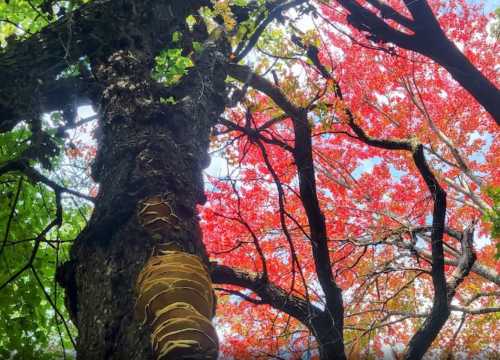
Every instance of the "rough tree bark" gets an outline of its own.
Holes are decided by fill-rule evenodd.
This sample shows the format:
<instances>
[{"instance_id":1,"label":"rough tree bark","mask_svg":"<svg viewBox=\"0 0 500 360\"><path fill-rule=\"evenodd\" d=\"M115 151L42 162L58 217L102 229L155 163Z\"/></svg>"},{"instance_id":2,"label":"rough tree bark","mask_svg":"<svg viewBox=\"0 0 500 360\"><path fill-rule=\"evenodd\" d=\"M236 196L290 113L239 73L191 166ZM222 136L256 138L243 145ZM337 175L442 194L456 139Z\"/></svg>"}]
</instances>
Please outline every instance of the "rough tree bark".
<instances>
[{"instance_id":1,"label":"rough tree bark","mask_svg":"<svg viewBox=\"0 0 500 360\"><path fill-rule=\"evenodd\" d=\"M85 56L90 60L92 73L85 81L85 100L90 100L100 112L97 156L92 168L92 175L100 187L91 221L72 246L71 259L58 270L58 280L66 288L67 304L79 332L77 347L78 359L152 359L165 349L151 349L152 331L159 326L151 319L143 324L133 314L149 311L152 300L146 297L142 309L137 309L138 291L145 292L137 283L138 276L152 255L163 255L162 251L169 250L171 255L199 263L197 282L184 272L171 282L181 281L200 286L205 278L209 281L208 262L199 227L196 206L205 202L202 171L209 163L208 150L210 129L224 108L225 78L224 64L229 51L223 39L209 39L201 22L190 32L185 21L186 17L210 2L202 0L167 1L97 0L57 22L27 41L18 44L0 58L0 63L12 65L8 71L0 71L0 78L5 80L0 98L0 131L8 131L22 119L31 120L28 114L64 108L67 102L81 102L79 79L60 80L57 75L69 64ZM157 53L169 45L174 31L182 31L184 40L192 37L203 44L203 49L194 56L194 67L173 87L167 88L154 81L150 76ZM175 311L193 310L196 316L191 318L211 327L208 321L213 308L201 319L188 300L173 297ZM202 347L191 346L189 352L183 350L175 354L175 358L214 358L217 352L204 353ZM207 286L208 298L213 303L212 287ZM40 56L29 57L30 47ZM166 104L164 98L175 98L173 103ZM175 346L180 340L174 336L171 341ZM197 257L186 257L186 252Z\"/></svg>"},{"instance_id":2,"label":"rough tree bark","mask_svg":"<svg viewBox=\"0 0 500 360\"><path fill-rule=\"evenodd\" d=\"M209 49L193 71L174 90L180 101L174 106L160 105L160 97L149 78L151 59L139 50L120 51L112 55L109 60L97 68L97 76L104 85L102 107L106 110L101 121L102 135L93 175L101 185L93 216L88 227L76 241L72 250L73 287L69 292L79 331L78 354L81 359L100 358L123 358L142 359L151 358L148 335L133 316L136 296L134 289L137 276L155 247L164 241L174 241L185 251L207 259L201 239L195 206L204 202L202 170L208 163L207 149L210 127L223 107L224 77L215 48ZM158 195L167 201L172 211L169 227L170 232L156 237L147 233L136 215L142 201Z\"/></svg>"}]
</instances>

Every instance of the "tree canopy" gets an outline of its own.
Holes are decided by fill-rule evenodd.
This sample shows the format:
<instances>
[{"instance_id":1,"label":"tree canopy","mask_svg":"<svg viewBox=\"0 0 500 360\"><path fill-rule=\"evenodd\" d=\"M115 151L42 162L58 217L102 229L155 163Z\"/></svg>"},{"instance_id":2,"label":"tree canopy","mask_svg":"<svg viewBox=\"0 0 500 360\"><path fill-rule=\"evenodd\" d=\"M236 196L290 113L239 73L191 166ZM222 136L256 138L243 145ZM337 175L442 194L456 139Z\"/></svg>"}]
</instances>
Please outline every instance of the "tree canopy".
<instances>
[{"instance_id":1,"label":"tree canopy","mask_svg":"<svg viewBox=\"0 0 500 360\"><path fill-rule=\"evenodd\" d=\"M500 174L498 130L500 115L498 18L480 3L464 0L274 0L167 1L101 0L10 0L0 4L0 358L124 358L211 358L374 359L385 358L496 358L500 357L498 322L500 311L500 212Z\"/></svg>"}]
</instances>

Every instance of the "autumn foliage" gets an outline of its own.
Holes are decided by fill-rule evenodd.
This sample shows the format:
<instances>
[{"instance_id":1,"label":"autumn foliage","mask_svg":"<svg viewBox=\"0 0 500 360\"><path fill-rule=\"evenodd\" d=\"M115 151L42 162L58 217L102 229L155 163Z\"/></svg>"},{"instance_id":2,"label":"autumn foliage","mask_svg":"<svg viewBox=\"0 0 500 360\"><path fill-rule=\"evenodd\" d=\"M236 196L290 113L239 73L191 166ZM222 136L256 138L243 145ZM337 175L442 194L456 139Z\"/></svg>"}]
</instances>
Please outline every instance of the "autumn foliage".
<instances>
[{"instance_id":1,"label":"autumn foliage","mask_svg":"<svg viewBox=\"0 0 500 360\"><path fill-rule=\"evenodd\" d=\"M75 35L85 37L91 50L73 57L47 84L86 84L85 98L68 111L66 101L49 97L68 91L48 87L36 75L36 101L19 101L20 113L10 109L16 96L0 94L0 196L2 224L7 224L0 255L9 269L0 269L0 317L0 331L21 323L0 341L0 356L42 353L40 343L53 345L56 329L63 349L79 344L68 318L75 315L66 296L69 313L64 310L62 288L72 291L65 281L53 282L55 267L65 268L74 239L112 238L106 231L125 222L141 223L145 230L133 241L158 240L159 231L167 238L181 228L169 218L186 216L183 251L193 252L188 243L195 240L199 257L165 248L148 261L137 279L121 278L124 294L131 294L125 287L135 283L138 319L157 330L150 336L157 356L205 355L219 358L252 359L402 359L424 336L429 344L428 357L499 359L500 269L500 163L499 118L457 76L454 62L436 61L441 51L457 56L482 74L483 82L499 88L499 18L485 12L483 4L467 0L295 0L261 1L232 0L194 1L172 6L186 14L165 25L151 13L162 31L168 28L168 48L160 49L154 32L144 34L144 19L133 17L142 30L128 38L109 37L113 56L103 56L83 26L74 27ZM113 2L10 1L0 5L6 20L0 16L0 65L13 39L23 44L44 28L69 30L68 44L74 40L70 24L87 21ZM159 188L150 212L136 211L137 204L125 204L137 189L113 189L113 173L108 178L114 204L100 212L103 230L93 234L90 202L98 209L107 192L90 180L91 173L115 170L113 161L100 170L96 156L137 159L146 153L139 146L159 150L142 162L156 166L151 175L167 170L157 183ZM121 103L108 98L97 72L118 53L143 70L119 65L108 79ZM446 42L440 48L416 14L428 3ZM227 92L213 90L196 61L209 48L213 74ZM210 126L212 163L205 173L206 204L203 197L201 175ZM138 106L126 130L117 132L129 101ZM152 130L138 140L136 132L152 125L164 128L166 141ZM128 50L141 50L139 39L155 50L139 59ZM77 110L97 99L93 114L81 118ZM195 193L183 185L196 182L196 198L184 207L182 201ZM391 40L392 32L414 46L413 51ZM176 110L191 102L194 108L178 120ZM136 144L132 154L111 146ZM194 122L206 122L198 140L193 134L197 132ZM198 209L207 256L202 245L195 205ZM119 88L134 77L140 87ZM200 100L203 96L219 110L209 110ZM88 253L108 246L96 242ZM164 295L176 287L182 289L173 297ZM366 10L377 19L354 14ZM162 197L168 193L175 200L171 204ZM120 320L109 320L122 332ZM131 165L130 173L146 175ZM76 40L72 49L77 53L81 38ZM128 184L127 174L116 178ZM429 332L426 326L440 316ZM54 149L38 151L49 143ZM131 259L136 266L146 259ZM54 36L58 51L61 37ZM159 219L166 228L155 228ZM138 325L129 317L130 328ZM112 145L103 148L103 138Z\"/></svg>"},{"instance_id":2,"label":"autumn foliage","mask_svg":"<svg viewBox=\"0 0 500 360\"><path fill-rule=\"evenodd\" d=\"M334 4L321 3L303 26L311 29L293 29L303 42L319 48L319 59L342 89L344 100L339 100L335 92L336 83L323 77L304 51L285 36L258 54L257 72L264 73L276 60L277 85L294 104L311 107L308 118L312 134L317 193L327 226L332 271L344 297L346 354L352 358L401 353L429 310L433 294L429 263L430 245L428 233L423 230L431 223L433 199L408 152L375 148L360 141L349 125L344 112L346 107L352 111L358 124L369 136L380 139L417 139L423 144L430 167L447 193L446 227L460 231L475 225L474 241L478 266L485 266L494 272L500 270L495 258L495 240L489 237L490 227L487 216L493 209L487 190L499 186L499 144L496 124L475 100L440 66L420 54L366 40L365 34L349 26L345 10ZM219 168L218 175L209 177L208 203L202 210L204 236L211 258L219 263L254 273L267 273L270 281L289 292L322 307L324 298L318 283L309 237L309 224L299 192L297 167L288 147L293 147L294 132L291 121L270 98L255 90L249 90L241 105L227 110L225 118L238 126L219 126L214 144L218 156L227 160L227 166ZM237 287L220 286L217 312L223 352L229 355L260 356L295 353L299 359L303 352L316 346L311 334L293 318L259 302L257 295ZM491 16L483 14L481 6L461 1L430 1L441 26L475 66L498 86L498 41L487 32ZM499 333L495 330L496 314L454 311L432 347L442 353L498 354ZM493 307L498 299L498 285L473 271L460 287L452 305L457 309L483 309ZM445 239L446 260L456 259L460 246L458 239L446 234ZM395 9L410 17L401 1L389 1ZM456 267L449 263L445 267L448 278Z\"/></svg>"}]
</instances>

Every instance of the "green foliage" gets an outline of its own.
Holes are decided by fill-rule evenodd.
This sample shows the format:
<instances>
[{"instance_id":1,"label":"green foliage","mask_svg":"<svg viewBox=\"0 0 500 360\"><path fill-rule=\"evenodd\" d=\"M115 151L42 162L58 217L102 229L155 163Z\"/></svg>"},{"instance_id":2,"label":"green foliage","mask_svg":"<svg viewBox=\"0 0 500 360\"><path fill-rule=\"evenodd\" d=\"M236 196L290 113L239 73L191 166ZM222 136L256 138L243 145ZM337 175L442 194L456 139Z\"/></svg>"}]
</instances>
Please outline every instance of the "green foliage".
<instances>
[{"instance_id":1,"label":"green foliage","mask_svg":"<svg viewBox=\"0 0 500 360\"><path fill-rule=\"evenodd\" d=\"M61 78L67 78L76 77L82 75L82 71L85 72L90 72L90 63L89 58L86 57L82 58L77 62L68 66L65 70L60 73L58 77Z\"/></svg>"},{"instance_id":2,"label":"green foliage","mask_svg":"<svg viewBox=\"0 0 500 360\"><path fill-rule=\"evenodd\" d=\"M170 48L162 51L155 59L155 66L153 70L152 77L156 80L168 86L175 84L181 77L187 73L189 67L193 66L193 62L189 58L182 55L182 49L178 48Z\"/></svg>"},{"instance_id":3,"label":"green foliage","mask_svg":"<svg viewBox=\"0 0 500 360\"><path fill-rule=\"evenodd\" d=\"M18 126L16 129L10 132L0 134L0 164L9 160L17 158L23 151L27 149L29 145L29 141L31 133L26 126Z\"/></svg>"},{"instance_id":4,"label":"green foliage","mask_svg":"<svg viewBox=\"0 0 500 360\"><path fill-rule=\"evenodd\" d=\"M69 247L72 241L83 228L91 210L89 205L76 204L69 198L63 198L63 219L61 226L50 231L40 238L40 234L55 217L56 203L54 192L44 185L34 185L23 174L10 172L0 177L0 284L2 288L0 292L0 359L48 359L61 358L63 349L73 351L68 331L75 337L76 329L67 319L65 327L62 318L70 319L63 304L63 290L56 285L54 278L56 267L68 258ZM12 132L0 134L0 166L8 161L17 159L30 145L31 133L26 126L18 125ZM50 133L55 131L49 127L54 120L48 118L43 121L43 126ZM37 243L39 244L36 256L30 266L30 259ZM55 157L51 159L56 171L61 158ZM9 280L22 269L26 270L10 282ZM57 308L58 315L53 307Z\"/></svg>"},{"instance_id":5,"label":"green foliage","mask_svg":"<svg viewBox=\"0 0 500 360\"><path fill-rule=\"evenodd\" d=\"M76 328L72 325L64 304L64 291L55 283L55 273L57 266L68 259L71 244L86 223L92 208L63 194L63 219L60 227L55 227L43 236L38 235L55 219L56 203L54 192L46 186L32 184L26 176L16 172L9 172L0 176L0 359L44 359L73 358L75 353L71 339L76 338ZM63 14L87 1L75 0L66 1L24 0L0 1L0 51L8 45L36 33ZM0 167L6 163L26 155L25 151L33 145L33 135L26 123L20 123L12 131L0 134ZM64 125L61 112L55 112L42 118L42 131L56 148L62 149L65 140L57 135L57 127ZM62 157L54 152L46 157L53 167L50 177L60 183L72 182L71 179L52 178L59 172ZM82 59L79 63L68 67L59 77L79 76L82 66L88 66L87 59ZM36 152L29 164L39 171L43 171L36 159ZM38 243L35 259L30 261Z\"/></svg>"},{"instance_id":6,"label":"green foliage","mask_svg":"<svg viewBox=\"0 0 500 360\"><path fill-rule=\"evenodd\" d=\"M189 28L192 29L192 27L196 24L196 20L194 16L190 15L186 18L186 22Z\"/></svg>"},{"instance_id":7,"label":"green foliage","mask_svg":"<svg viewBox=\"0 0 500 360\"><path fill-rule=\"evenodd\" d=\"M164 104L175 105L177 102L173 96L170 96L166 98L160 98L160 103Z\"/></svg>"},{"instance_id":8,"label":"green foliage","mask_svg":"<svg viewBox=\"0 0 500 360\"><path fill-rule=\"evenodd\" d=\"M492 32L493 36L495 39L499 39L500 37L500 7L495 10L496 19L492 26Z\"/></svg>"},{"instance_id":9,"label":"green foliage","mask_svg":"<svg viewBox=\"0 0 500 360\"><path fill-rule=\"evenodd\" d=\"M60 353L63 344L67 350L72 347L61 318L57 316L50 302L54 304L65 319L69 318L63 303L63 291L54 282L55 267L68 258L68 252L71 241L83 227L85 222L79 211L88 214L90 209L85 207L78 209L66 206L61 227L48 233L41 241L33 266L33 270L28 269L23 274L0 291L0 358L9 358L8 354L15 354L15 359L53 359ZM33 251L37 236L53 218L55 211L55 197L50 190L40 185L35 186L15 175L3 176L0 185L0 219L1 239L5 246L0 256L0 284L4 284L13 274L26 265ZM75 329L71 324L67 324L74 337ZM19 190L19 197L15 196Z\"/></svg>"},{"instance_id":10,"label":"green foliage","mask_svg":"<svg viewBox=\"0 0 500 360\"><path fill-rule=\"evenodd\" d=\"M491 235L493 239L497 239L496 248L497 250L495 255L496 259L500 259L500 243L498 240L500 237L500 187L491 187L486 190L488 195L493 201L492 211L485 216L485 220L492 223Z\"/></svg>"},{"instance_id":11,"label":"green foliage","mask_svg":"<svg viewBox=\"0 0 500 360\"><path fill-rule=\"evenodd\" d=\"M201 52L203 50L203 46L200 42L194 41L193 40L192 47L193 45L193 50L197 53Z\"/></svg>"},{"instance_id":12,"label":"green foliage","mask_svg":"<svg viewBox=\"0 0 500 360\"><path fill-rule=\"evenodd\" d=\"M48 24L48 19L43 16L39 16L38 12L30 5L36 6L41 4L44 0L34 0L31 2L24 0L12 0L8 1L0 1L0 14L2 14L0 24L0 46L5 46L10 39L38 31L43 27Z\"/></svg>"},{"instance_id":13,"label":"green foliage","mask_svg":"<svg viewBox=\"0 0 500 360\"><path fill-rule=\"evenodd\" d=\"M172 35L172 40L175 44L176 43L180 41L182 37L182 33L178 31L175 31Z\"/></svg>"},{"instance_id":14,"label":"green foliage","mask_svg":"<svg viewBox=\"0 0 500 360\"><path fill-rule=\"evenodd\" d=\"M30 35L39 31L48 24L54 21L59 17L85 3L91 0L66 0L62 1L32 0L10 0L6 1L2 0L0 3L0 48L5 47L7 43Z\"/></svg>"},{"instance_id":15,"label":"green foliage","mask_svg":"<svg viewBox=\"0 0 500 360\"><path fill-rule=\"evenodd\" d=\"M243 7L247 5L249 1L247 0L235 0L233 1L234 5L235 5Z\"/></svg>"}]
</instances>

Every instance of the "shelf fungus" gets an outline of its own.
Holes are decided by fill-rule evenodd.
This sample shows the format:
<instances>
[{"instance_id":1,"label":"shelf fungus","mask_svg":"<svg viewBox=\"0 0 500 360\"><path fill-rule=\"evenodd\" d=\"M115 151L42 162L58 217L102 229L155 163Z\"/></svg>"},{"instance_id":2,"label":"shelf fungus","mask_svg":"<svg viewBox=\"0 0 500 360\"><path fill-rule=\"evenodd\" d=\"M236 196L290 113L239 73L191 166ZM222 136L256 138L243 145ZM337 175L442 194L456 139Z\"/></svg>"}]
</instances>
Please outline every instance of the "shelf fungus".
<instances>
[{"instance_id":1,"label":"shelf fungus","mask_svg":"<svg viewBox=\"0 0 500 360\"><path fill-rule=\"evenodd\" d=\"M166 250L157 255L150 258L139 275L137 281L138 298L136 305L136 317L145 324L149 325L152 329L151 340L156 359L217 359L218 343L217 335L211 321L214 314L214 298L211 281L207 269L198 256L175 250Z\"/></svg>"},{"instance_id":2,"label":"shelf fungus","mask_svg":"<svg viewBox=\"0 0 500 360\"><path fill-rule=\"evenodd\" d=\"M167 198L160 196L155 196L143 201L142 202L138 211L138 216L140 224L152 235L162 235L167 234L171 229L172 224L173 224L179 220L171 206Z\"/></svg>"}]
</instances>

